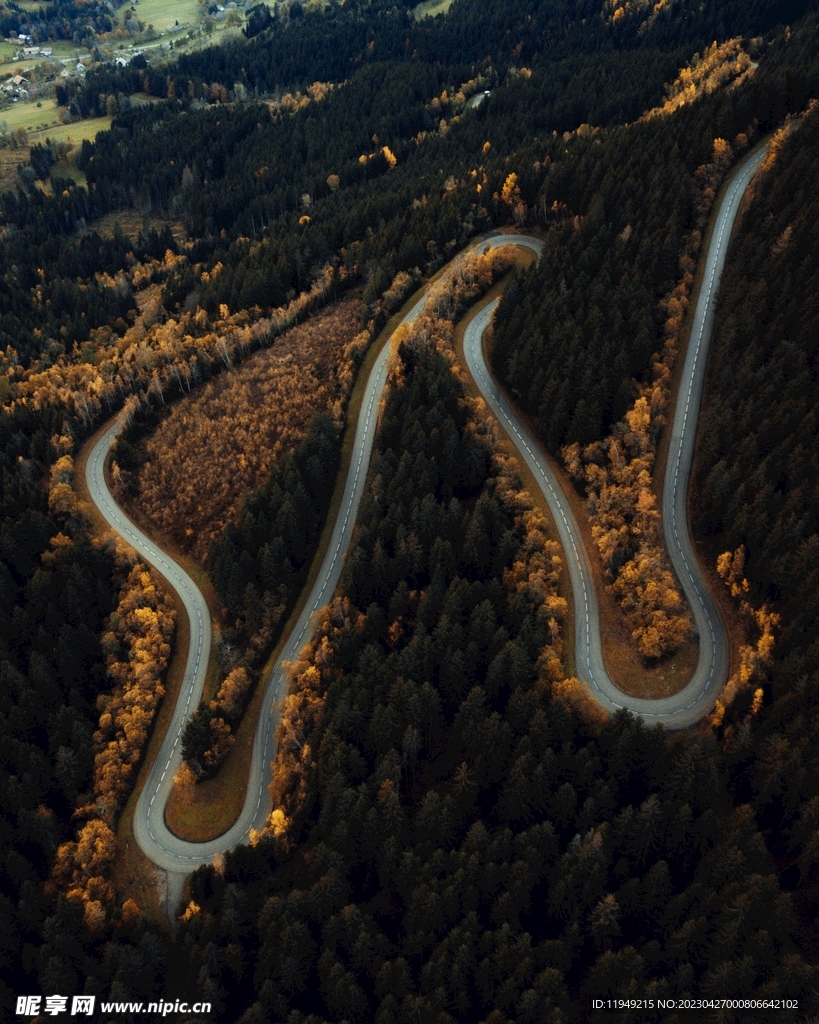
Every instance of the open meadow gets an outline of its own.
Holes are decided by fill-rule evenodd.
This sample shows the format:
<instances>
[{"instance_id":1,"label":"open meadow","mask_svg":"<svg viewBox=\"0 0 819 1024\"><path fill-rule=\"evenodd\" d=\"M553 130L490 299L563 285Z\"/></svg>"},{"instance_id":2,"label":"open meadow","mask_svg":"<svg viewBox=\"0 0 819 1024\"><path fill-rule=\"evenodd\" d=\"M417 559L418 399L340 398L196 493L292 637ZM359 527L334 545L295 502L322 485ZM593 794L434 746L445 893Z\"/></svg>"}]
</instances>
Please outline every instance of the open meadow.
<instances>
[{"instance_id":1,"label":"open meadow","mask_svg":"<svg viewBox=\"0 0 819 1024\"><path fill-rule=\"evenodd\" d=\"M17 104L9 111L0 111L0 124L5 119L11 132L20 125L28 128L28 146L15 149L11 148L0 149L0 189L13 189L16 185L16 172L18 167L28 162L29 146L49 140L53 142L68 142L77 146L85 139L93 140L99 132L110 128L111 117L101 117L65 124L60 123L52 113L56 108L53 100L43 101L43 108L37 108L33 103ZM52 177L70 178L79 184L85 184L85 175L67 160L60 160L52 169ZM28 111L18 109L30 107L36 112L39 120ZM20 111L15 123L6 114L16 114ZM49 111L45 110L51 104Z\"/></svg>"},{"instance_id":2,"label":"open meadow","mask_svg":"<svg viewBox=\"0 0 819 1024\"><path fill-rule=\"evenodd\" d=\"M38 101L32 100L19 102L0 110L0 123L4 134L22 126L28 131L30 142L45 141L46 136L54 141L71 141L77 144L85 139L94 139L99 132L110 127L111 117L100 117L64 124L59 119L59 110L55 98L45 98Z\"/></svg>"},{"instance_id":3,"label":"open meadow","mask_svg":"<svg viewBox=\"0 0 819 1024\"><path fill-rule=\"evenodd\" d=\"M165 32L174 27L177 22L181 26L199 21L202 9L196 0L139 0L131 4L124 4L116 13L116 19L120 25L124 24L126 12L132 8L138 18L145 26L152 25L157 32Z\"/></svg>"},{"instance_id":4,"label":"open meadow","mask_svg":"<svg viewBox=\"0 0 819 1024\"><path fill-rule=\"evenodd\" d=\"M88 119L67 124L58 124L43 130L30 133L30 142L45 142L46 138L54 142L70 142L76 145L86 139L93 140L98 133L109 128L111 124L112 118L108 116Z\"/></svg>"},{"instance_id":5,"label":"open meadow","mask_svg":"<svg viewBox=\"0 0 819 1024\"><path fill-rule=\"evenodd\" d=\"M413 16L416 20L420 20L425 17L434 17L440 14L444 14L448 12L454 0L424 0L424 2L418 4L413 10Z\"/></svg>"},{"instance_id":6,"label":"open meadow","mask_svg":"<svg viewBox=\"0 0 819 1024\"><path fill-rule=\"evenodd\" d=\"M88 56L90 52L85 46L79 46L74 42L70 40L50 40L42 45L52 49L52 57L56 59L64 59L74 57L78 58Z\"/></svg>"},{"instance_id":7,"label":"open meadow","mask_svg":"<svg viewBox=\"0 0 819 1024\"><path fill-rule=\"evenodd\" d=\"M25 127L29 132L59 124L58 107L54 98L46 98L39 100L18 101L0 111L0 125L6 130L11 131L20 126ZM5 129L4 122L9 128Z\"/></svg>"}]
</instances>

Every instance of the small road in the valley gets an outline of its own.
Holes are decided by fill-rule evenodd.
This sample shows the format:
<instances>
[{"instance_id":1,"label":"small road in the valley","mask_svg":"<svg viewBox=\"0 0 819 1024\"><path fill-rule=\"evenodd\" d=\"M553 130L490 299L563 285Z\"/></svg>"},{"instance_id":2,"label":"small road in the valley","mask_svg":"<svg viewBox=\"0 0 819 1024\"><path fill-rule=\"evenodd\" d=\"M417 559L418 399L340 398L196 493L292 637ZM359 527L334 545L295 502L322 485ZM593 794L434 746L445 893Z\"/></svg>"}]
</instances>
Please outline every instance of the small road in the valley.
<instances>
[{"instance_id":1,"label":"small road in the valley","mask_svg":"<svg viewBox=\"0 0 819 1024\"><path fill-rule=\"evenodd\" d=\"M728 672L727 637L695 558L687 527L686 495L715 298L731 230L744 191L764 153L753 155L737 170L718 212L683 373L664 488L663 515L669 552L695 617L700 643L700 660L691 682L676 696L652 701L628 697L616 688L605 673L600 638L598 607L588 556L565 498L550 469L548 463L490 377L481 353L481 336L495 307L487 306L470 322L465 339L465 355L476 383L535 476L553 512L568 565L575 603L577 673L609 710L625 707L646 719L677 728L692 724L710 710ZM133 820L134 837L149 859L168 874L171 887L178 893L182 879L196 867L246 840L251 829L262 829L270 810L269 787L278 721L278 703L287 691L281 663L294 660L311 635L314 613L329 601L338 582L364 488L377 424L379 403L386 383L390 344L386 344L368 378L356 429L352 459L340 508L324 561L303 611L269 677L258 722L245 803L235 824L216 839L198 844L178 839L167 827L163 813L181 762L181 737L184 725L199 703L205 681L211 642L210 615L204 598L187 573L136 527L115 502L105 481L105 461L120 424L114 422L93 447L85 469L90 497L110 526L165 577L183 601L190 623L190 644L184 676L172 718L139 796ZM474 245L476 250L511 243L540 252L540 240L499 233ZM411 322L424 306L422 296L402 322Z\"/></svg>"}]
</instances>

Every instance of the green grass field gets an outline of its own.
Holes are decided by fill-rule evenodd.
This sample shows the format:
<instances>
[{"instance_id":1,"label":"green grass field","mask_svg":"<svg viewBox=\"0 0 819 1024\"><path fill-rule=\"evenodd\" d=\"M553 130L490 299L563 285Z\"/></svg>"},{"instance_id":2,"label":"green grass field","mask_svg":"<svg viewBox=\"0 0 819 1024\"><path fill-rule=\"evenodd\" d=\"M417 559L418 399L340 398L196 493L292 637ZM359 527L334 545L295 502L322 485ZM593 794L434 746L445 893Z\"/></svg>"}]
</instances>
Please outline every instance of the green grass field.
<instances>
[{"instance_id":1,"label":"green grass field","mask_svg":"<svg viewBox=\"0 0 819 1024\"><path fill-rule=\"evenodd\" d=\"M21 125L28 130L31 142L43 141L46 136L55 141L70 141L78 143L85 139L93 139L99 131L110 128L111 118L103 117L66 124L59 123L58 108L54 98L40 100L41 106L37 107L37 101L18 102L0 111L0 123L5 122L10 132Z\"/></svg>"},{"instance_id":2,"label":"green grass field","mask_svg":"<svg viewBox=\"0 0 819 1024\"><path fill-rule=\"evenodd\" d=\"M416 20L420 20L425 17L433 17L439 14L446 14L454 1L455 0L424 0L424 2L418 4L413 10L413 15Z\"/></svg>"},{"instance_id":3,"label":"green grass field","mask_svg":"<svg viewBox=\"0 0 819 1024\"><path fill-rule=\"evenodd\" d=\"M51 48L53 52L51 59L62 58L76 57L88 55L89 51L84 47L78 47L74 42L66 40L59 40L57 41L49 41L42 44L44 47Z\"/></svg>"},{"instance_id":4,"label":"green grass field","mask_svg":"<svg viewBox=\"0 0 819 1024\"><path fill-rule=\"evenodd\" d=\"M76 146L86 139L93 139L101 131L110 127L111 118L103 117L69 124L52 123L47 127L37 129L38 120L34 119L34 130L28 130L28 144L44 143L47 139L53 142L68 142ZM28 162L29 156L28 146L20 149L7 148L0 150L0 190L16 187L16 173L19 166ZM68 177L80 184L86 184L84 174L70 163L61 160L52 170L52 176ZM43 101L43 107L38 109L34 104L16 104L12 110L16 113L18 107L32 107L41 119L47 103ZM18 123L24 123L30 112L21 111L18 118ZM4 118L5 111L0 111L0 123Z\"/></svg>"},{"instance_id":5,"label":"green grass field","mask_svg":"<svg viewBox=\"0 0 819 1024\"><path fill-rule=\"evenodd\" d=\"M124 14L133 6L136 15L145 26L152 24L157 32L164 32L174 27L175 23L179 22L180 26L200 20L202 9L196 0L140 0L137 4L124 4L118 11L116 15L118 24L124 24Z\"/></svg>"},{"instance_id":6,"label":"green grass field","mask_svg":"<svg viewBox=\"0 0 819 1024\"><path fill-rule=\"evenodd\" d=\"M22 46L0 39L0 57L6 65L2 73L7 74L11 71L18 72L28 77L27 72L37 66L52 60L71 58L78 58L82 56L88 56L89 52L85 47L79 46L72 41L64 40L53 41L49 40L42 42L41 46L52 50L51 58L40 56L30 60L16 59ZM13 64L13 68L8 66Z\"/></svg>"},{"instance_id":7,"label":"green grass field","mask_svg":"<svg viewBox=\"0 0 819 1024\"><path fill-rule=\"evenodd\" d=\"M213 33L209 36L201 31L192 30L192 38L188 38L190 33L184 30L177 33L167 33L162 41L174 39L174 52L178 54L184 52L193 52L232 40L244 40L240 27L234 26L227 26L222 22L216 22ZM142 49L147 50L150 43Z\"/></svg>"},{"instance_id":8,"label":"green grass field","mask_svg":"<svg viewBox=\"0 0 819 1024\"><path fill-rule=\"evenodd\" d=\"M87 186L87 179L85 173L65 160L60 160L52 166L50 175L51 179L60 178L67 178L82 186Z\"/></svg>"},{"instance_id":9,"label":"green grass field","mask_svg":"<svg viewBox=\"0 0 819 1024\"><path fill-rule=\"evenodd\" d=\"M57 103L54 98L47 98L40 101L41 106L37 107L37 101L20 101L0 110L0 122L6 122L11 130L21 125L30 131L59 124Z\"/></svg>"},{"instance_id":10,"label":"green grass field","mask_svg":"<svg viewBox=\"0 0 819 1024\"><path fill-rule=\"evenodd\" d=\"M99 132L109 128L112 120L110 117L100 117L76 122L69 124L61 124L38 132L30 133L30 142L44 142L47 137L53 142L67 141L77 145L86 139L93 140Z\"/></svg>"}]
</instances>

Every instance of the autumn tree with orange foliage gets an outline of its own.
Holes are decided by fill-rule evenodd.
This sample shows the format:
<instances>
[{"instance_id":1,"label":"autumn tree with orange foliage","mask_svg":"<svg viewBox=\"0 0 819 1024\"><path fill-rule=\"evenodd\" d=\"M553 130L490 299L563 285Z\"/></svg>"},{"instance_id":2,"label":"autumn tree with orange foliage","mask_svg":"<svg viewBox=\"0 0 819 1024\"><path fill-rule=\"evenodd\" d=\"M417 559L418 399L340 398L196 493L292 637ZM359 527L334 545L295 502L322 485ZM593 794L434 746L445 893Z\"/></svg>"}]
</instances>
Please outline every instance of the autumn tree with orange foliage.
<instances>
[{"instance_id":1,"label":"autumn tree with orange foliage","mask_svg":"<svg viewBox=\"0 0 819 1024\"><path fill-rule=\"evenodd\" d=\"M741 644L739 648L739 668L728 680L717 702L711 721L714 728L722 725L726 711L734 701L738 693L760 679L764 669L770 668L773 662L772 654L775 640L774 631L781 623L781 616L765 603L755 608L747 598L750 588L749 582L745 576L746 549L743 545L733 552L724 552L717 559L717 572L735 600L739 600L739 607L750 632L758 634L753 642ZM755 691L750 714L756 714L761 708L764 695L763 687L758 686Z\"/></svg>"},{"instance_id":2,"label":"autumn tree with orange foliage","mask_svg":"<svg viewBox=\"0 0 819 1024\"><path fill-rule=\"evenodd\" d=\"M64 889L68 899L78 901L82 904L85 925L92 934L104 929L108 912L114 904L115 890L108 877L117 851L117 838L111 828L102 819L91 819L79 831L76 841L62 844L57 851L52 876Z\"/></svg>"},{"instance_id":3,"label":"autumn tree with orange foliage","mask_svg":"<svg viewBox=\"0 0 819 1024\"><path fill-rule=\"evenodd\" d=\"M131 400L125 419L152 403L164 408L166 396L190 393L192 386L222 367L229 369L253 350L266 346L320 305L326 304L332 286L347 287L357 268L326 266L315 272L300 293L285 305L264 313L258 306L232 313L222 302L212 316L199 306L195 311L168 312L174 305L166 292L177 279L204 285L216 281L224 267L218 262L209 271L190 263L186 255L167 251L164 258L134 263L115 278L99 274L97 284L115 295L134 287L139 311L132 324L119 333L109 323L91 330L89 344L94 360L85 361L78 347L71 358L62 355L56 362L38 360L15 376L14 387L0 393L0 400L7 410L31 405L37 410L57 405L76 415L86 429L106 414L111 415L126 401Z\"/></svg>"},{"instance_id":4,"label":"autumn tree with orange foliage","mask_svg":"<svg viewBox=\"0 0 819 1024\"><path fill-rule=\"evenodd\" d=\"M669 115L675 111L729 84L734 88L755 72L755 64L743 48L741 38L732 38L719 45L715 40L701 55L697 54L688 66L681 69L675 81L666 85L666 99L664 103L643 115L642 120Z\"/></svg>"},{"instance_id":5,"label":"autumn tree with orange foliage","mask_svg":"<svg viewBox=\"0 0 819 1024\"><path fill-rule=\"evenodd\" d=\"M650 433L651 408L645 396L641 396L627 415L624 431L583 450L576 443L563 450L570 474L576 479L585 481L589 497L587 507L592 526L592 534L610 579L610 589L631 625L633 637L642 656L647 659L658 659L677 650L691 635L691 621L662 547L660 517L651 485L651 476L655 455L655 443Z\"/></svg>"},{"instance_id":6,"label":"autumn tree with orange foliage","mask_svg":"<svg viewBox=\"0 0 819 1024\"><path fill-rule=\"evenodd\" d=\"M118 606L110 621L111 629L102 637L109 675L115 683L113 692L99 695L97 705L100 712L99 729L94 735L95 759L94 784L94 803L82 811L93 813L111 825L115 822L118 812L134 782L134 771L140 760L156 710L164 693L164 675L170 657L176 614L167 596L159 591L151 571L138 562L131 569L121 592Z\"/></svg>"}]
</instances>

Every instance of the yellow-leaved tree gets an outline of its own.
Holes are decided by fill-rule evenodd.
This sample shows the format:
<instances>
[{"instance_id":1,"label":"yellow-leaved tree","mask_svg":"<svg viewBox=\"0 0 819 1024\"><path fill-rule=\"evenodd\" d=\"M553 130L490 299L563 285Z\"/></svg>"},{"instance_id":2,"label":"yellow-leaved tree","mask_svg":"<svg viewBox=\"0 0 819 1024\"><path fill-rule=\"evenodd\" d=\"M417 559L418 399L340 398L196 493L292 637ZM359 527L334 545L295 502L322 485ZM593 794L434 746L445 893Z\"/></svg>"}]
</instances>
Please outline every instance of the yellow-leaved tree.
<instances>
[{"instance_id":1,"label":"yellow-leaved tree","mask_svg":"<svg viewBox=\"0 0 819 1024\"><path fill-rule=\"evenodd\" d=\"M739 648L739 667L730 677L720 697L711 723L716 726L721 725L726 711L740 691L759 679L763 670L771 665L775 640L774 631L782 618L766 604L756 608L745 597L750 591L749 581L744 576L747 553L743 544L737 550L722 553L717 560L717 572L735 599L740 599L740 609L751 631L756 637L752 642L741 644ZM762 706L765 691L760 687L756 687L750 713L755 715Z\"/></svg>"}]
</instances>

